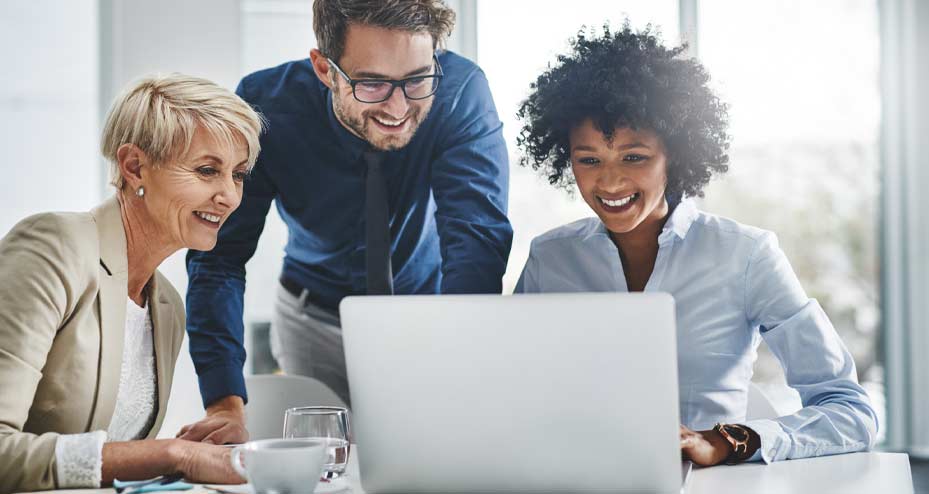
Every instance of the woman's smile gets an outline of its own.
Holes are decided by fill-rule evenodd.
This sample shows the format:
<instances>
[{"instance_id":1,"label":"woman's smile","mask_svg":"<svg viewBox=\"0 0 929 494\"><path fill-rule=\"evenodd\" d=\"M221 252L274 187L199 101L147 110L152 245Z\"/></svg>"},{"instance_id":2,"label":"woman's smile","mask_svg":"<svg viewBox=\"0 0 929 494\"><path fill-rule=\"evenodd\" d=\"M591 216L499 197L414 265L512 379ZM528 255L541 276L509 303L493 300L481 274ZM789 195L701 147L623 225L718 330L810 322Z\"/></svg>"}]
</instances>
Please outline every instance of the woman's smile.
<instances>
[{"instance_id":1,"label":"woman's smile","mask_svg":"<svg viewBox=\"0 0 929 494\"><path fill-rule=\"evenodd\" d=\"M608 213L623 213L631 209L641 195L641 194L637 192L635 193L629 194L616 199L612 199L605 195L595 195L597 201L602 209Z\"/></svg>"}]
</instances>

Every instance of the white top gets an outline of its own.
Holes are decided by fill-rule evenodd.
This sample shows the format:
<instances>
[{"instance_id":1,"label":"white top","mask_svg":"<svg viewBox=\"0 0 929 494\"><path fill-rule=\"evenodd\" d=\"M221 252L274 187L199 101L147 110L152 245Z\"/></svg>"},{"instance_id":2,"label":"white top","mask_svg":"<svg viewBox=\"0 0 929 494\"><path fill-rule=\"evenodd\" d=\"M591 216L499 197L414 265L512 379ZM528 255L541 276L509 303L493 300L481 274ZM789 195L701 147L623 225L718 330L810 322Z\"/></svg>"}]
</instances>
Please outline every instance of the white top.
<instances>
[{"instance_id":1,"label":"white top","mask_svg":"<svg viewBox=\"0 0 929 494\"><path fill-rule=\"evenodd\" d=\"M149 309L137 306L131 299L127 299L125 333L119 386L114 414L107 431L93 431L88 433L63 435L59 437L56 447L56 455L58 488L75 487L100 487L102 471L102 448L105 441L126 441L144 438L154 424L157 414L157 377L156 373L152 322Z\"/></svg>"}]
</instances>

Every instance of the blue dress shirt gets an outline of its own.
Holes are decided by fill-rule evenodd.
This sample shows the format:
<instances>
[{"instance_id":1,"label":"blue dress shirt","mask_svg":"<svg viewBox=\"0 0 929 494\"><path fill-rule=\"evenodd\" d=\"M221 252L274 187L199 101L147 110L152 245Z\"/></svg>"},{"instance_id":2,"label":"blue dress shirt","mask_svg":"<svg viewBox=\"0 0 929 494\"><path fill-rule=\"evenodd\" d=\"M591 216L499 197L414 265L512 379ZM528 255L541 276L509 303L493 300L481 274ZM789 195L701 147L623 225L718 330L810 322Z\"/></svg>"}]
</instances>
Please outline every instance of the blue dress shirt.
<instances>
[{"instance_id":1,"label":"blue dress shirt","mask_svg":"<svg viewBox=\"0 0 929 494\"><path fill-rule=\"evenodd\" d=\"M716 422L744 424L759 433L762 445L753 458L767 462L864 450L873 446L877 429L877 417L863 388L858 384L854 361L818 303L807 296L772 233L698 211L689 199L677 205L660 234L656 264L644 290L666 292L675 298L678 339L679 390L681 422L693 430L710 430ZM528 260L517 286L516 292L577 292L628 291L618 250L599 218L588 218L565 225L533 239ZM783 366L788 384L799 392L804 407L795 413L772 420L745 420L748 391L757 349L762 338Z\"/></svg>"},{"instance_id":2,"label":"blue dress shirt","mask_svg":"<svg viewBox=\"0 0 929 494\"><path fill-rule=\"evenodd\" d=\"M344 296L365 293L365 167L362 155L369 145L345 129L335 118L330 90L317 79L308 58L251 74L242 80L236 92L265 116L268 122L258 162L245 184L242 203L222 227L214 251L188 253L187 325L191 352L205 405L229 394L246 397L242 369L246 357L243 345L243 300L246 263L254 253L272 199L289 231L282 274L307 289L314 303L334 311ZM429 112L409 144L402 149L385 153L384 168L389 196L392 263L395 294L468 293L500 293L513 232L507 218L508 156L500 122L483 71L472 62L449 51L437 56L445 74Z\"/></svg>"}]
</instances>

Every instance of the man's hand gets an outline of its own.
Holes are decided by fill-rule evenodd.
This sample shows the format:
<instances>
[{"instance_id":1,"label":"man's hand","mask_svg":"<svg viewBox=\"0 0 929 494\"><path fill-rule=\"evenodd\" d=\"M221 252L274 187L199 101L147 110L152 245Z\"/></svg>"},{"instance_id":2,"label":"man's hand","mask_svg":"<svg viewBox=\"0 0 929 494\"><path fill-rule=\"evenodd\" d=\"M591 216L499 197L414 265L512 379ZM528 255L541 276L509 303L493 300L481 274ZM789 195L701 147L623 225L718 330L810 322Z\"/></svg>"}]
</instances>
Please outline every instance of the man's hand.
<instances>
[{"instance_id":1,"label":"man's hand","mask_svg":"<svg viewBox=\"0 0 929 494\"><path fill-rule=\"evenodd\" d=\"M710 466L718 464L727 459L732 452L732 446L723 436L714 430L700 431L693 431L682 425L680 427L680 439L682 458L693 461L696 464L702 466Z\"/></svg>"},{"instance_id":2,"label":"man's hand","mask_svg":"<svg viewBox=\"0 0 929 494\"><path fill-rule=\"evenodd\" d=\"M193 424L184 425L175 437L185 440L216 444L241 443L248 441L248 433L245 427L245 414L244 403L241 397L232 395L224 397L210 405L206 410L207 414L205 418Z\"/></svg>"}]
</instances>

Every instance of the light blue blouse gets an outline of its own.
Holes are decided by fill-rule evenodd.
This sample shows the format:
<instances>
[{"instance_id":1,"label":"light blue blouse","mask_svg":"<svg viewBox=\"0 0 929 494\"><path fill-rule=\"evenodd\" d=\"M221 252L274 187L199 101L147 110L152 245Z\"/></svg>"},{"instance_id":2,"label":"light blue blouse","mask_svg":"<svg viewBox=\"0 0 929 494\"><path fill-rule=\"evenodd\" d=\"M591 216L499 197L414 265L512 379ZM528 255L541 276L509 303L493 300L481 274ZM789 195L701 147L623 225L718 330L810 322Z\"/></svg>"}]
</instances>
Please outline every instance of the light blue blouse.
<instances>
[{"instance_id":1,"label":"light blue blouse","mask_svg":"<svg viewBox=\"0 0 929 494\"><path fill-rule=\"evenodd\" d=\"M773 233L698 211L689 199L676 206L659 237L659 252L645 292L667 292L675 298L678 340L680 414L683 425L695 430L708 430L717 422L746 424L760 435L761 447L752 460L772 461L843 453L869 449L874 443L878 426L876 415L865 391L858 383L853 359L818 302L806 295ZM554 292L628 292L619 253L600 219L588 218L565 225L533 239L528 260L515 291L521 293ZM772 420L745 420L748 390L758 345L763 338L783 367L788 385L798 391L804 407L799 412Z\"/></svg>"}]
</instances>

